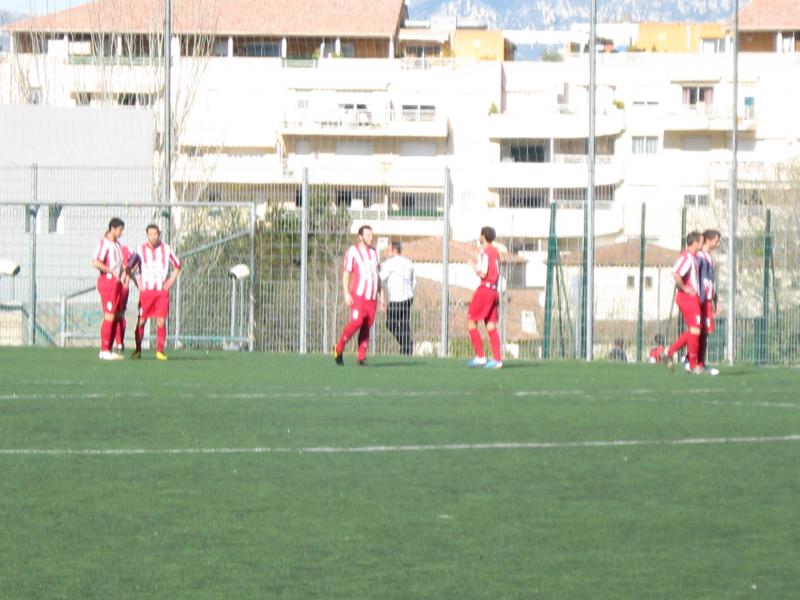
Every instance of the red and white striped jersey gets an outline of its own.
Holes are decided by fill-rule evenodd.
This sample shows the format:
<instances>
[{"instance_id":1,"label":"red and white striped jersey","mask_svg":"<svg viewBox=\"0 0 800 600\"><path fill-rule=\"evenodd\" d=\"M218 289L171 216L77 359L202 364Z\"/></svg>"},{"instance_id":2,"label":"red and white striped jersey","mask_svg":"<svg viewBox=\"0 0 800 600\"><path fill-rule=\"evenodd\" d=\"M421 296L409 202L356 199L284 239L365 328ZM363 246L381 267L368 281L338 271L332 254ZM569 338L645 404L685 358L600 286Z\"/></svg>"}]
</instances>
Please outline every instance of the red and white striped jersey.
<instances>
[{"instance_id":1,"label":"red and white striped jersey","mask_svg":"<svg viewBox=\"0 0 800 600\"><path fill-rule=\"evenodd\" d=\"M379 267L380 263L377 251L373 248L358 244L350 247L345 255L344 270L354 275L351 281L350 292L353 297L358 297L367 300L376 300L379 289Z\"/></svg>"},{"instance_id":2,"label":"red and white striped jersey","mask_svg":"<svg viewBox=\"0 0 800 600\"><path fill-rule=\"evenodd\" d=\"M695 292L699 294L699 285L697 264L696 257L692 253L687 250L683 250L679 256L673 268L673 272L681 277L685 286L691 287Z\"/></svg>"},{"instance_id":3,"label":"red and white striped jersey","mask_svg":"<svg viewBox=\"0 0 800 600\"><path fill-rule=\"evenodd\" d=\"M123 254L121 246L118 241L113 241L104 236L100 241L94 255L95 259L105 264L111 271L115 277L120 278L124 264L123 261Z\"/></svg>"},{"instance_id":4,"label":"red and white striped jersey","mask_svg":"<svg viewBox=\"0 0 800 600\"><path fill-rule=\"evenodd\" d=\"M176 269L181 269L181 263L168 244L162 242L155 248L148 243L142 244L138 249L138 254L140 258L140 271L142 288L146 290L159 290L163 289L163 285L169 275L170 264Z\"/></svg>"},{"instance_id":5,"label":"red and white striped jersey","mask_svg":"<svg viewBox=\"0 0 800 600\"><path fill-rule=\"evenodd\" d=\"M500 255L498 249L493 246L485 246L478 255L477 270L486 274L481 280L481 286L488 286L496 290L500 274L499 267Z\"/></svg>"}]
</instances>

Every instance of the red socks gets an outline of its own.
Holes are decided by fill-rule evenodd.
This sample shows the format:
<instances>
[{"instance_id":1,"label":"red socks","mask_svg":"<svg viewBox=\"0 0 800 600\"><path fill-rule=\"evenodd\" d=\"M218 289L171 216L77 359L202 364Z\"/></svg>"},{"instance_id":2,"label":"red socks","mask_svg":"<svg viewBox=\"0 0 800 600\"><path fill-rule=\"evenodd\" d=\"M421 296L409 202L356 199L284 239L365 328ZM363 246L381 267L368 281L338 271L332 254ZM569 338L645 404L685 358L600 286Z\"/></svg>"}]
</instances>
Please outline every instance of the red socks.
<instances>
[{"instance_id":1,"label":"red socks","mask_svg":"<svg viewBox=\"0 0 800 600\"><path fill-rule=\"evenodd\" d=\"M116 345L120 346L124 345L124 338L126 330L126 319L123 317L117 321L116 336Z\"/></svg>"},{"instance_id":2,"label":"red socks","mask_svg":"<svg viewBox=\"0 0 800 600\"><path fill-rule=\"evenodd\" d=\"M113 330L114 322L103 319L100 332L101 342L101 351L110 351L113 338Z\"/></svg>"},{"instance_id":3,"label":"red socks","mask_svg":"<svg viewBox=\"0 0 800 600\"><path fill-rule=\"evenodd\" d=\"M475 329L470 329L468 330L471 342L475 351L475 356L479 358L484 358L484 353L482 341L480 333L477 328Z\"/></svg>"},{"instance_id":4,"label":"red socks","mask_svg":"<svg viewBox=\"0 0 800 600\"><path fill-rule=\"evenodd\" d=\"M156 336L157 352L163 353L166 337L166 325L162 326L157 326L156 331Z\"/></svg>"},{"instance_id":5,"label":"red socks","mask_svg":"<svg viewBox=\"0 0 800 600\"><path fill-rule=\"evenodd\" d=\"M487 334L489 338L493 359L498 362L502 361L501 357L500 340L499 332L495 329L487 330Z\"/></svg>"}]
</instances>

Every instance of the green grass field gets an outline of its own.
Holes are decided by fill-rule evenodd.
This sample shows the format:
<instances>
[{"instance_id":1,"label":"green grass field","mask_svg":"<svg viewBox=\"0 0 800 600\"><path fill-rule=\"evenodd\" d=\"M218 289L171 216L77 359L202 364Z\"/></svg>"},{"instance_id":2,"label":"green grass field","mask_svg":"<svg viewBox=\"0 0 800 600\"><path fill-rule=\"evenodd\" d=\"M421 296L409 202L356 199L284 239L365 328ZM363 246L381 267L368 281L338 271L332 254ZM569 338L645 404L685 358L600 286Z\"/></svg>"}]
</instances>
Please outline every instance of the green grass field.
<instances>
[{"instance_id":1,"label":"green grass field","mask_svg":"<svg viewBox=\"0 0 800 600\"><path fill-rule=\"evenodd\" d=\"M345 598L495 598L796 598L800 587L800 369L724 368L720 377L698 377L645 365L509 362L502 371L468 370L461 361L375 357L368 368L357 368L350 353L345 368L337 368L329 357L175 351L167 364L151 359L101 363L93 350L0 349L0 598Z\"/></svg>"}]
</instances>

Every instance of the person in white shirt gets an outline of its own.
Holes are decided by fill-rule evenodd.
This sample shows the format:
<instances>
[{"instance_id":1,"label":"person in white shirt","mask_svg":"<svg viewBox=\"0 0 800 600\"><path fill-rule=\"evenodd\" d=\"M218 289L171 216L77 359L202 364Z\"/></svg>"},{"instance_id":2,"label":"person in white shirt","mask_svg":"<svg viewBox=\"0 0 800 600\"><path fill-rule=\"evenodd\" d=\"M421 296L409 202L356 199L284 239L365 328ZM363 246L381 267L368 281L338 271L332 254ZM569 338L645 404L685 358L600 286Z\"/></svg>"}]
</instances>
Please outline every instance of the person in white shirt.
<instances>
[{"instance_id":1,"label":"person in white shirt","mask_svg":"<svg viewBox=\"0 0 800 600\"><path fill-rule=\"evenodd\" d=\"M399 343L401 354L410 356L413 352L413 342L410 325L410 312L417 282L412 261L402 255L402 244L398 240L391 244L392 256L383 263L380 272L380 276L385 294L381 299L385 305L388 297L387 314L387 327Z\"/></svg>"}]
</instances>

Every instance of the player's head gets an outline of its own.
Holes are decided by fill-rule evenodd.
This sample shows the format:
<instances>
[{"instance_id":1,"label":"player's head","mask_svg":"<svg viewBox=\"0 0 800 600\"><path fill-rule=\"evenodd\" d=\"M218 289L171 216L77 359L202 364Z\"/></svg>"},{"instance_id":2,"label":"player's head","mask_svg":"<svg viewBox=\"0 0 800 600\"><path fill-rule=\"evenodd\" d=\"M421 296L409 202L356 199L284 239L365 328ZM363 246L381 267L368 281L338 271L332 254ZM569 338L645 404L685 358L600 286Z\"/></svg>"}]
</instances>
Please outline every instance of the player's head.
<instances>
[{"instance_id":1,"label":"player's head","mask_svg":"<svg viewBox=\"0 0 800 600\"><path fill-rule=\"evenodd\" d=\"M151 224L146 227L146 234L148 241L151 246L156 247L160 244L160 237L161 233L159 228L156 224Z\"/></svg>"},{"instance_id":2,"label":"player's head","mask_svg":"<svg viewBox=\"0 0 800 600\"><path fill-rule=\"evenodd\" d=\"M391 244L391 248L393 253L397 255L401 255L402 253L402 243L399 241L393 241Z\"/></svg>"},{"instance_id":3,"label":"player's head","mask_svg":"<svg viewBox=\"0 0 800 600\"><path fill-rule=\"evenodd\" d=\"M721 240L721 234L718 230L712 229L707 229L702 233L703 239L703 243L704 247L708 250L712 250L716 249L719 245Z\"/></svg>"},{"instance_id":4,"label":"player's head","mask_svg":"<svg viewBox=\"0 0 800 600\"><path fill-rule=\"evenodd\" d=\"M372 246L373 236L373 232L372 228L368 225L362 225L358 230L358 234L359 240L368 246Z\"/></svg>"},{"instance_id":5,"label":"player's head","mask_svg":"<svg viewBox=\"0 0 800 600\"><path fill-rule=\"evenodd\" d=\"M660 334L656 334L654 337L654 343L658 346L662 346L665 344L665 340L664 336Z\"/></svg>"},{"instance_id":6,"label":"player's head","mask_svg":"<svg viewBox=\"0 0 800 600\"><path fill-rule=\"evenodd\" d=\"M686 240L686 248L691 251L695 251L701 247L703 237L701 233L697 231L692 231L687 235Z\"/></svg>"},{"instance_id":7,"label":"player's head","mask_svg":"<svg viewBox=\"0 0 800 600\"><path fill-rule=\"evenodd\" d=\"M111 234L115 240L121 236L125 226L124 221L117 217L113 217L109 222L108 227L107 234Z\"/></svg>"},{"instance_id":8,"label":"player's head","mask_svg":"<svg viewBox=\"0 0 800 600\"><path fill-rule=\"evenodd\" d=\"M480 232L481 242L485 241L487 243L492 243L496 238L496 234L495 229L489 226L484 226Z\"/></svg>"}]
</instances>

